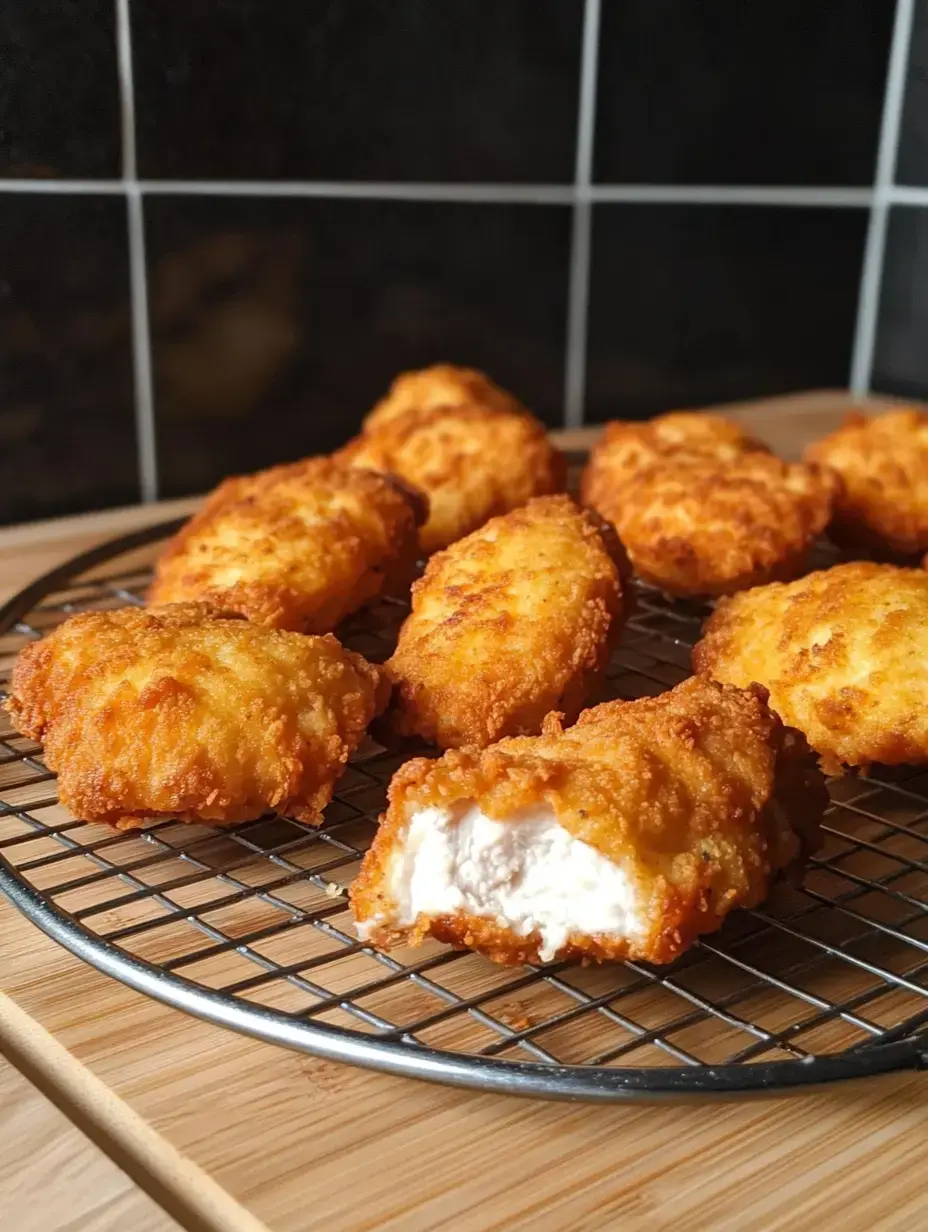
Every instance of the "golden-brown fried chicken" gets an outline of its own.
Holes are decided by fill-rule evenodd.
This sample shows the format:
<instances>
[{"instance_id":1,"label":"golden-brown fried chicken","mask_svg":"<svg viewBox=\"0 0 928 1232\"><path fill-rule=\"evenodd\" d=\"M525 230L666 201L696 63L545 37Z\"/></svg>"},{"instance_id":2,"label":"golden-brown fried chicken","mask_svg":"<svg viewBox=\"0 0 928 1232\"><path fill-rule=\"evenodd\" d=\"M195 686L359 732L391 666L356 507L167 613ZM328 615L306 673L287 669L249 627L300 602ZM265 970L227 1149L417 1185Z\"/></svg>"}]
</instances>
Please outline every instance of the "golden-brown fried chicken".
<instances>
[{"instance_id":1,"label":"golden-brown fried chicken","mask_svg":"<svg viewBox=\"0 0 928 1232\"><path fill-rule=\"evenodd\" d=\"M511 413L473 404L454 408L435 408L427 411L411 410L392 418L378 430L365 433L345 446L335 457L351 464L398 475L426 494L429 502L429 516L420 532L421 550L427 554L446 546L481 526L487 519L525 504L531 497L562 491L566 481L566 460L549 442L544 426L527 413Z\"/></svg>"},{"instance_id":2,"label":"golden-brown fried chicken","mask_svg":"<svg viewBox=\"0 0 928 1232\"><path fill-rule=\"evenodd\" d=\"M802 736L784 727L766 705L762 689L740 690L693 677L658 698L609 702L584 712L575 726L564 730L557 715L549 716L542 736L507 739L487 749L450 751L437 761L413 759L393 776L388 810L350 894L360 937L380 947L421 942L426 935L483 952L502 964L572 958L670 963L701 934L717 929L731 910L761 903L779 872L797 868L818 843L819 825L828 794Z\"/></svg>"},{"instance_id":3,"label":"golden-brown fried chicken","mask_svg":"<svg viewBox=\"0 0 928 1232\"><path fill-rule=\"evenodd\" d=\"M606 525L564 495L538 498L522 508L493 520L431 559L424 575L412 587L412 612L400 630L397 648L386 667L394 684L395 723L401 734L415 734L444 748L487 745L504 736L538 733L545 715L557 708L573 720L603 673L620 627L622 600L619 573L612 554L619 548Z\"/></svg>"},{"instance_id":4,"label":"golden-brown fried chicken","mask_svg":"<svg viewBox=\"0 0 928 1232\"><path fill-rule=\"evenodd\" d=\"M837 542L847 547L899 558L924 552L928 547L928 413L912 408L905 408L872 418L856 413L849 416L841 428L806 449L805 459L833 468L840 476L844 487L836 501L830 533Z\"/></svg>"},{"instance_id":5,"label":"golden-brown fried chicken","mask_svg":"<svg viewBox=\"0 0 928 1232\"><path fill-rule=\"evenodd\" d=\"M349 756L359 744L371 719L385 706L390 687L382 670L345 649L332 636L314 637L263 628L204 604L191 603L144 610L135 608L85 613L69 618L45 639L25 647L15 665L8 708L21 732L43 743L48 767L58 772L59 799L78 817L128 828L162 816L218 824L246 821L272 809L307 822L317 823Z\"/></svg>"},{"instance_id":6,"label":"golden-brown fried chicken","mask_svg":"<svg viewBox=\"0 0 928 1232\"><path fill-rule=\"evenodd\" d=\"M772 584L723 600L708 622L693 655L694 670L740 686L755 681L769 689L771 706L787 723L802 731L829 773L840 773L843 764L865 767L871 763L928 763L928 576L923 571L857 561L816 572L790 584Z\"/></svg>"},{"instance_id":7,"label":"golden-brown fried chicken","mask_svg":"<svg viewBox=\"0 0 928 1232\"><path fill-rule=\"evenodd\" d=\"M793 578L802 569L813 542L828 522L838 481L831 472L817 467L786 463L764 452L745 452L724 462L712 457L672 457L640 471L611 492L601 492L593 506L615 527L636 573L650 584L673 596L711 596L727 594L775 579Z\"/></svg>"},{"instance_id":8,"label":"golden-brown fried chicken","mask_svg":"<svg viewBox=\"0 0 928 1232\"><path fill-rule=\"evenodd\" d=\"M720 416L698 412L672 412L645 422L616 421L606 424L602 436L594 447L581 481L581 490L583 501L595 507L614 506L621 498L624 485L638 473L663 462L693 457L712 459L725 464L749 452L769 452L766 447L744 433L738 425Z\"/></svg>"},{"instance_id":9,"label":"golden-brown fried chicken","mask_svg":"<svg viewBox=\"0 0 928 1232\"><path fill-rule=\"evenodd\" d=\"M478 370L446 364L439 364L425 369L403 373L396 377L385 397L377 403L364 422L364 430L370 432L378 430L395 418L411 411L422 413L441 407L472 405L505 412L527 413L519 401Z\"/></svg>"},{"instance_id":10,"label":"golden-brown fried chicken","mask_svg":"<svg viewBox=\"0 0 928 1232\"><path fill-rule=\"evenodd\" d=\"M331 632L342 619L385 591L408 584L414 574L417 551L417 526L425 517L425 500L397 480L319 457L224 481L173 539L158 562L148 602L156 604L201 600L213 602L268 627L313 633Z\"/></svg>"}]
</instances>

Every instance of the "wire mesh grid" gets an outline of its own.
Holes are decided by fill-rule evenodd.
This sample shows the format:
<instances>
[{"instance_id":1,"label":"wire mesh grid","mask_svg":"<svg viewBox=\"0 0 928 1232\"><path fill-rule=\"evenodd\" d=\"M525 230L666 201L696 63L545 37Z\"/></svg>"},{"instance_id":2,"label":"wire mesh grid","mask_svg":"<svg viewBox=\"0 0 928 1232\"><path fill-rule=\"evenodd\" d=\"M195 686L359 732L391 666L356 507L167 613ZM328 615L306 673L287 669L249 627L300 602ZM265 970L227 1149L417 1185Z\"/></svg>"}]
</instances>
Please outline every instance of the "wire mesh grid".
<instances>
[{"instance_id":1,"label":"wire mesh grid","mask_svg":"<svg viewBox=\"0 0 928 1232\"><path fill-rule=\"evenodd\" d=\"M695 1090L751 1090L844 1077L922 1062L917 1031L928 1019L928 772L910 768L832 780L824 849L812 860L802 887L779 885L763 908L740 912L669 968L632 962L586 967L559 963L511 969L433 942L383 955L357 941L345 893L374 832L390 776L403 760L427 748L388 749L369 740L353 758L319 829L278 815L223 830L167 821L136 831L119 831L73 818L59 803L39 746L13 731L5 718L0 741L0 889L57 939L107 971L191 1011L305 1050L459 1084L554 1096L605 1098ZM104 565L80 572L65 567L11 603L0 620L0 690L18 649L75 612L142 603L154 546L127 553L127 539L93 554ZM635 609L610 666L605 696L628 698L661 691L683 679L706 610L639 587ZM347 644L379 662L390 653L405 606L384 600L339 631Z\"/></svg>"}]
</instances>

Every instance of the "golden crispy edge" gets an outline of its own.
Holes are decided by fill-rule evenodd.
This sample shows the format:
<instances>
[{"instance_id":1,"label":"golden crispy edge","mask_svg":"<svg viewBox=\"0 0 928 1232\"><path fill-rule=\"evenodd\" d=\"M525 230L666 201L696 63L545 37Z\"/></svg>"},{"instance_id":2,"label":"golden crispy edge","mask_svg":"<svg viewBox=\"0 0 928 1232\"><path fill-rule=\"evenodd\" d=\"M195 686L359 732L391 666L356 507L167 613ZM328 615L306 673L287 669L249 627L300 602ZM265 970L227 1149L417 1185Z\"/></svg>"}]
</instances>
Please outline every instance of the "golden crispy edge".
<instances>
[{"instance_id":1,"label":"golden crispy edge","mask_svg":"<svg viewBox=\"0 0 928 1232\"><path fill-rule=\"evenodd\" d=\"M703 412L671 412L645 421L612 421L605 424L601 436L591 450L587 464L581 475L580 495L583 502L595 506L609 502L617 487L627 483L640 469L689 458L712 458L715 446L741 447L744 453L771 453L768 446L744 432L739 425L723 417ZM622 445L636 446L650 453L650 460L632 468L620 453ZM685 429L689 423L700 430L692 434L683 433L676 439L667 439L661 430L667 424L674 424Z\"/></svg>"},{"instance_id":2,"label":"golden crispy edge","mask_svg":"<svg viewBox=\"0 0 928 1232\"><path fill-rule=\"evenodd\" d=\"M708 457L676 455L642 470L624 484L619 501L613 488L605 499L595 476L586 493L602 516L613 522L636 573L645 581L671 595L685 597L728 594L774 580L790 581L802 571L815 538L827 527L840 480L832 471L819 466L786 463L763 453L742 476L747 483L764 476L774 487L779 476L784 480L779 496L790 501L801 523L801 533L788 539L782 522L746 528L738 539L722 541L711 521L716 514L715 495L742 477L734 463L719 463ZM638 524L639 504L648 508L665 483L680 483L705 496L707 525L695 523L690 533L663 533L657 513ZM786 476L798 467L804 472L807 483L804 493L790 493L785 486ZM761 467L758 477L751 473L756 467Z\"/></svg>"},{"instance_id":3,"label":"golden crispy edge","mask_svg":"<svg viewBox=\"0 0 928 1232\"><path fill-rule=\"evenodd\" d=\"M405 372L394 378L386 395L376 403L362 423L362 431L366 433L377 430L401 414L411 411L419 414L437 407L455 408L465 405L474 405L521 414L530 414L520 401L480 370L449 364L436 364L424 369ZM410 385L417 391L434 379L439 382L457 386L457 391L435 400L432 396L419 396L424 405L416 405L413 395L409 393ZM395 411L394 406L398 401L401 409Z\"/></svg>"},{"instance_id":4,"label":"golden crispy edge","mask_svg":"<svg viewBox=\"0 0 928 1232\"><path fill-rule=\"evenodd\" d=\"M468 555L473 545L483 543L490 528L505 528L534 514L549 514L575 522L584 546L615 566L611 582L605 580L588 602L587 620L572 648L572 674L547 709L558 709L573 721L604 674L628 612L623 582L627 579L627 561L612 528L592 510L581 508L566 494L535 498L519 509L497 517L441 553L433 555L413 589L413 611L404 624L396 650L385 665L394 683L393 706L389 716L391 729L402 737L418 736L443 748L489 744L504 735L515 734L513 706L501 701L488 711L479 692L480 677L469 674L464 678L456 678L451 663L446 678L428 681L409 669L419 662L416 614L419 598L438 585L449 561ZM461 606L449 613L446 621L463 630L471 602L466 595ZM455 706L455 695L466 704ZM541 716L534 731L540 730Z\"/></svg>"},{"instance_id":5,"label":"golden crispy edge","mask_svg":"<svg viewBox=\"0 0 928 1232\"><path fill-rule=\"evenodd\" d=\"M764 614L771 617L783 612L785 603L795 601L796 589L811 579L828 577L832 588L827 604L820 595L812 596L810 602L816 611L828 610L833 620L836 616L836 605L844 588L853 588L878 575L897 571L897 566L858 560L806 575L796 581L793 590L778 583L722 599L705 622L700 639L692 649L693 671L718 679L730 678L729 664L742 662L743 654L735 644L744 639L746 627L754 621L762 603L769 598L770 608ZM828 708L829 724L819 719L819 724L828 737L823 740L820 733L806 733L824 774L840 778L850 765L863 770L876 763L891 765L924 763L927 750L890 726L877 736L871 735L865 747L860 737L859 709L852 698L842 697L842 687L836 684ZM827 646L820 650L817 661L822 667L833 666L845 672L848 667ZM793 685L788 675L778 677L776 688L781 694ZM852 758L847 742L849 735L856 747ZM782 708L787 709L786 699L781 697ZM796 717L787 713L786 721Z\"/></svg>"},{"instance_id":6,"label":"golden crispy edge","mask_svg":"<svg viewBox=\"0 0 928 1232\"><path fill-rule=\"evenodd\" d=\"M388 491L401 497L410 515L407 525L399 518L394 552L377 567L367 569L367 585L356 587L357 606L362 606L381 594L406 589L416 572L417 530L428 520L428 497L396 475L345 465L328 458L312 458L282 465L248 476L233 477L220 484L206 499L204 506L188 520L168 543L156 563L155 577L145 598L150 606L195 599L226 607L265 627L297 632L322 633L330 631L331 621L315 619L313 613L307 613L305 594L297 587L258 582L241 581L232 586L212 587L201 580L198 569L180 570L204 531L208 532L243 503L251 505L273 490L280 480L305 475L308 481L335 482L368 486L372 494Z\"/></svg>"},{"instance_id":7,"label":"golden crispy edge","mask_svg":"<svg viewBox=\"0 0 928 1232\"><path fill-rule=\"evenodd\" d=\"M910 431L928 424L928 413L915 408L902 408L871 418L857 411L849 412L843 424L832 433L806 447L803 459L830 468L842 478L842 488L836 499L828 534L838 546L888 560L906 560L919 554L928 544L928 509L919 509L906 482L900 485L896 460L884 455L888 467L883 482L860 482L856 468L837 458L837 453L855 449L861 460L879 455L887 431L898 425L902 438Z\"/></svg>"},{"instance_id":8,"label":"golden crispy edge","mask_svg":"<svg viewBox=\"0 0 928 1232\"><path fill-rule=\"evenodd\" d=\"M360 464L383 473L399 474L434 498L432 510L420 531L420 546L426 556L443 549L483 526L487 520L515 509L534 496L564 492L567 479L567 458L552 443L544 425L527 412L517 413L473 404L450 407L436 407L424 412L412 410L391 417L385 424L347 442L334 456L349 463L360 458ZM416 473L417 467L411 465L405 450L419 438L427 439L433 429L450 420L482 430L496 423L519 435L518 443L509 440L504 457L497 457L491 472L500 490L476 515L454 504L457 491L470 491L470 485L462 485L462 479L473 471L476 459L452 447L430 458L428 473Z\"/></svg>"},{"instance_id":9,"label":"golden crispy edge","mask_svg":"<svg viewBox=\"0 0 928 1232\"><path fill-rule=\"evenodd\" d=\"M180 630L206 621L244 621L243 615L208 602L194 601L169 605L158 609L142 609L134 607L102 611L92 611L72 614L39 640L29 643L19 651L11 672L10 693L2 706L11 716L21 734L38 741L42 740L47 720L44 702L45 675L65 632L70 633L84 625L92 627L103 621L142 628L155 622L163 628Z\"/></svg>"},{"instance_id":10,"label":"golden crispy edge","mask_svg":"<svg viewBox=\"0 0 928 1232\"><path fill-rule=\"evenodd\" d=\"M4 704L19 732L42 743L55 724L56 708L73 706L71 697L57 701L49 696L46 686L48 672L57 657L59 642L84 625L91 639L94 627L106 622L134 628L137 635L149 627L178 631L206 623L244 623L244 617L206 603L186 603L151 609L126 608L109 611L80 613L68 618L46 637L23 648L14 664L10 695ZM124 829L138 828L147 821L169 818L192 823L204 820L200 812L115 808L110 793L99 788L97 768L87 775L73 773L54 764L46 750L46 762L51 770L60 770L59 799L77 815ZM328 633L319 640L334 644L371 691L370 715L354 723L349 715L343 716L347 729L342 738L347 754L359 745L372 718L386 709L392 687L384 668L368 662L362 655L343 647ZM279 803L279 810L309 824L321 824L323 808L330 802L338 770L331 781ZM254 812L232 806L227 817L209 816L207 824L217 826L237 824L254 818ZM208 777L199 786L194 779L184 785L183 792L204 797L216 789L212 778Z\"/></svg>"}]
</instances>

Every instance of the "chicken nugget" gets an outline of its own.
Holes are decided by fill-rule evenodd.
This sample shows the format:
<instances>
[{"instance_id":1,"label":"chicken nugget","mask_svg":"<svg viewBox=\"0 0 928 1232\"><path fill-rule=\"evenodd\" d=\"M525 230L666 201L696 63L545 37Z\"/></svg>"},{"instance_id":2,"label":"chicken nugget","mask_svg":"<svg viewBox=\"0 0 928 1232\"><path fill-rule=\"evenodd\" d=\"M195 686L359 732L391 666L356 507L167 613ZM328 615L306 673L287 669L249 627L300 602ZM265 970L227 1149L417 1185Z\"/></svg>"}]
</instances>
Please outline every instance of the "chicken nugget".
<instances>
[{"instance_id":1,"label":"chicken nugget","mask_svg":"<svg viewBox=\"0 0 928 1232\"><path fill-rule=\"evenodd\" d=\"M482 406L488 409L514 413L528 413L519 401L478 370L447 364L439 364L420 370L403 373L395 378L386 396L378 402L364 420L363 429L367 432L377 431L390 421L411 411L422 413L441 407L445 408L466 405Z\"/></svg>"},{"instance_id":2,"label":"chicken nugget","mask_svg":"<svg viewBox=\"0 0 928 1232\"><path fill-rule=\"evenodd\" d=\"M637 473L620 488L594 502L599 512L614 525L636 573L648 583L673 596L711 596L731 593L763 582L794 577L802 568L815 539L828 523L837 480L832 473L817 467L786 463L763 452L747 452L723 462L711 457L671 458Z\"/></svg>"},{"instance_id":3,"label":"chicken nugget","mask_svg":"<svg viewBox=\"0 0 928 1232\"><path fill-rule=\"evenodd\" d=\"M417 555L417 526L425 517L425 500L397 480L319 457L224 481L168 545L158 563L148 598L151 605L204 599L268 627L313 633L331 632L341 620L383 592L407 585L414 574Z\"/></svg>"},{"instance_id":4,"label":"chicken nugget","mask_svg":"<svg viewBox=\"0 0 928 1232\"><path fill-rule=\"evenodd\" d=\"M546 713L557 708L574 719L607 666L610 649L619 634L622 603L620 575L612 553L618 549L601 520L563 495L534 499L525 507L489 521L482 528L431 559L424 574L412 587L412 612L401 627L396 650L385 666L395 686L393 720L400 734L420 736L444 748L488 745L503 736L538 733Z\"/></svg>"},{"instance_id":5,"label":"chicken nugget","mask_svg":"<svg viewBox=\"0 0 928 1232\"><path fill-rule=\"evenodd\" d=\"M583 713L576 725L565 730L558 715L548 716L542 736L506 739L486 750L452 750L436 761L416 758L399 769L390 785L388 810L350 894L360 937L380 948L420 942L427 936L482 952L500 963L548 962L556 959L674 961L701 934L717 929L732 909L760 904L780 872L797 870L819 841L819 823L828 797L803 736L784 727L766 705L762 688L743 690L692 677L660 697L605 703Z\"/></svg>"},{"instance_id":6,"label":"chicken nugget","mask_svg":"<svg viewBox=\"0 0 928 1232\"><path fill-rule=\"evenodd\" d=\"M531 497L563 491L566 481L566 459L549 441L544 426L527 413L516 414L474 405L427 410L412 410L394 416L377 431L365 433L346 446L335 456L351 464L397 475L427 494L430 514L420 532L420 546L425 555L444 547L481 526L489 518L525 504Z\"/></svg>"},{"instance_id":7,"label":"chicken nugget","mask_svg":"<svg viewBox=\"0 0 928 1232\"><path fill-rule=\"evenodd\" d=\"M769 452L766 447L743 432L738 425L720 416L696 412L672 412L645 422L614 421L605 425L602 436L592 450L581 481L582 500L595 507L615 504L620 498L625 484L637 474L659 463L695 456L729 462L748 452Z\"/></svg>"},{"instance_id":8,"label":"chicken nugget","mask_svg":"<svg viewBox=\"0 0 928 1232\"><path fill-rule=\"evenodd\" d=\"M928 763L928 576L923 571L857 561L813 573L790 584L772 584L720 601L693 653L694 670L740 686L756 681L769 689L771 707L788 723L804 733L828 773L841 773L842 765L867 766L872 763Z\"/></svg>"},{"instance_id":9,"label":"chicken nugget","mask_svg":"<svg viewBox=\"0 0 928 1232\"><path fill-rule=\"evenodd\" d=\"M890 557L908 557L928 550L928 413L912 408L906 408L870 418L858 413L851 414L841 428L805 449L806 460L830 467L840 475L843 487L835 502L834 517L828 533L842 546Z\"/></svg>"},{"instance_id":10,"label":"chicken nugget","mask_svg":"<svg viewBox=\"0 0 928 1232\"><path fill-rule=\"evenodd\" d=\"M59 798L76 816L129 829L157 817L216 824L248 821L271 809L317 824L351 752L358 746L371 719L385 706L390 687L382 670L343 648L333 636L315 637L263 628L205 604L189 603L154 609L130 608L73 615L42 641L27 645L16 662L8 708L21 733L44 743L46 765L59 773Z\"/></svg>"}]
</instances>

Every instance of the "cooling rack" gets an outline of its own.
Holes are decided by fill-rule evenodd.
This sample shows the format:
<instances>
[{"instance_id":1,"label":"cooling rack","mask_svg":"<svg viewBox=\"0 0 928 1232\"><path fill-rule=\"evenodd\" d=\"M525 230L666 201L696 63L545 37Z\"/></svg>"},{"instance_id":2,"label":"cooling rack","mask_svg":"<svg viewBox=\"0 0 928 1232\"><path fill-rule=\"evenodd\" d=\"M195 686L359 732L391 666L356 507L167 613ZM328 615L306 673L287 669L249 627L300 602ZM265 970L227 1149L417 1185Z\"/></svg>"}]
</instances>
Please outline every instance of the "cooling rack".
<instances>
[{"instance_id":1,"label":"cooling rack","mask_svg":"<svg viewBox=\"0 0 928 1232\"><path fill-rule=\"evenodd\" d=\"M922 1068L928 1056L928 896L928 773L911 768L833 780L823 849L811 863L802 888L780 886L761 909L740 912L669 968L630 962L588 968L561 963L506 969L435 943L382 955L357 942L345 893L373 834L390 775L415 749L389 749L368 741L348 766L320 830L274 814L228 830L166 822L132 833L83 822L62 809L39 746L13 731L5 718L0 737L0 891L50 936L101 971L180 1009L262 1039L332 1059L465 1087L544 1097L595 1100L782 1091L903 1068ZM0 690L18 649L74 612L141 603L158 543L179 525L172 522L126 536L76 558L33 583L0 610ZM608 673L608 696L632 697L659 692L683 679L706 610L639 588L636 607ZM377 661L388 656L405 608L384 601L339 631L346 643Z\"/></svg>"}]
</instances>

